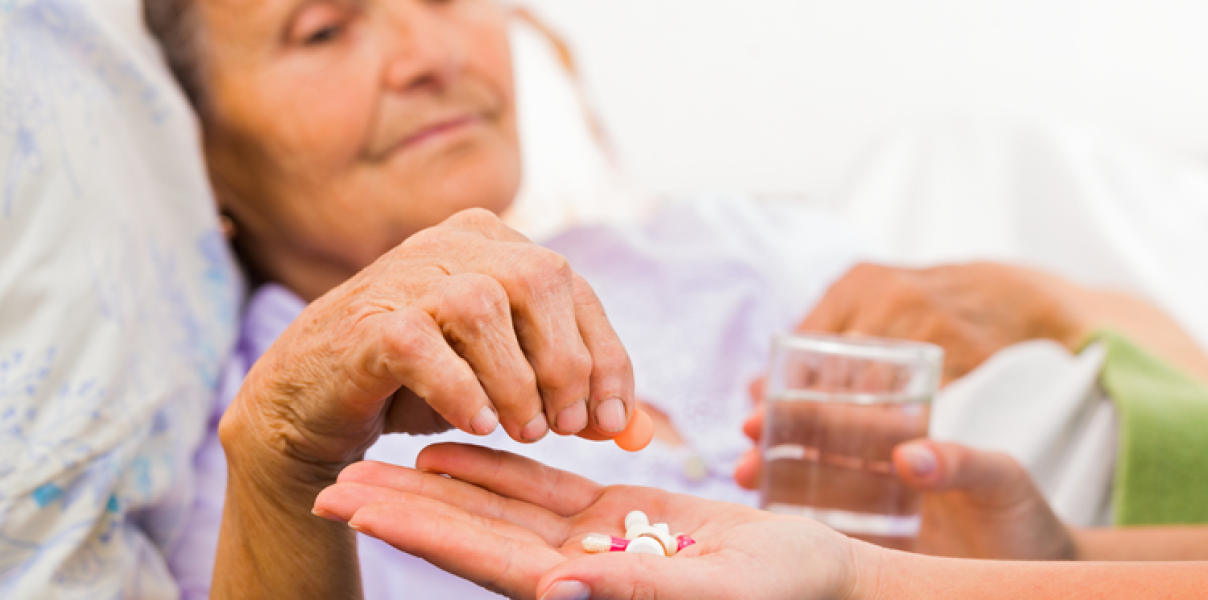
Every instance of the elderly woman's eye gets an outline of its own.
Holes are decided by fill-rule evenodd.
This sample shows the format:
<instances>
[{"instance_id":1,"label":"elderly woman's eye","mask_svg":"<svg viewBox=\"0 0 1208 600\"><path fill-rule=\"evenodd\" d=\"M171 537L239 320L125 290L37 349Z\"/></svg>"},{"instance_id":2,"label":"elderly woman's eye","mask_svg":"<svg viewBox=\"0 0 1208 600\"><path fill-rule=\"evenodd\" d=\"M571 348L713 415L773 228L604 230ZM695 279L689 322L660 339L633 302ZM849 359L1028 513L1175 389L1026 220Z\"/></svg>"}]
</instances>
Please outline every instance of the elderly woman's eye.
<instances>
[{"instance_id":1,"label":"elderly woman's eye","mask_svg":"<svg viewBox=\"0 0 1208 600\"><path fill-rule=\"evenodd\" d=\"M287 37L294 43L305 46L316 46L326 44L335 40L345 31L350 14L342 8L325 2L311 4L301 11L293 20L289 28Z\"/></svg>"},{"instance_id":2,"label":"elderly woman's eye","mask_svg":"<svg viewBox=\"0 0 1208 600\"><path fill-rule=\"evenodd\" d=\"M334 40L342 32L342 25L332 25L326 26L305 36L303 40L303 44L309 46L314 46L323 44Z\"/></svg>"}]
</instances>

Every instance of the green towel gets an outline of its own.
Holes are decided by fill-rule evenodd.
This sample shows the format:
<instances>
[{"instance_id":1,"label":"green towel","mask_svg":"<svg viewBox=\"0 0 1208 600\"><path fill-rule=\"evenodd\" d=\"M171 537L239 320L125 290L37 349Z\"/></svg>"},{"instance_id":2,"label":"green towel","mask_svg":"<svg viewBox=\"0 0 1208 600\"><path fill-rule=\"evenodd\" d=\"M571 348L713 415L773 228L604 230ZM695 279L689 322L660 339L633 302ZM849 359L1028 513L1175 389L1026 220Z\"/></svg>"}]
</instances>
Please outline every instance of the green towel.
<instances>
[{"instance_id":1,"label":"green towel","mask_svg":"<svg viewBox=\"0 0 1208 600\"><path fill-rule=\"evenodd\" d=\"M1107 353L1100 382L1117 407L1119 418L1119 447L1113 495L1116 525L1148 525L1208 523L1208 387L1145 351L1118 333L1100 330L1091 340L1105 344Z\"/></svg>"}]
</instances>

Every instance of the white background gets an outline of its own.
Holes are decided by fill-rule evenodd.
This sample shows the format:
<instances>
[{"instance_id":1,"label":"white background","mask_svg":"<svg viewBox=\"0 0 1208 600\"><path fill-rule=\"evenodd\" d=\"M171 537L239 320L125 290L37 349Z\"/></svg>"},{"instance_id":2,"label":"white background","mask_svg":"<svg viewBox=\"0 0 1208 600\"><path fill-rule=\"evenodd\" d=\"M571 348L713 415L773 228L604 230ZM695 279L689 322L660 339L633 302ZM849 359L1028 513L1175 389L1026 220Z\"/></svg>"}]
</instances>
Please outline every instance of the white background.
<instances>
[{"instance_id":1,"label":"white background","mask_svg":"<svg viewBox=\"0 0 1208 600\"><path fill-rule=\"evenodd\" d=\"M572 44L596 106L630 175L657 191L725 190L826 195L837 189L861 152L888 128L918 116L951 113L1036 114L1074 120L1185 154L1208 158L1208 2L1201 0L688 0L524 0L560 31Z\"/></svg>"}]
</instances>

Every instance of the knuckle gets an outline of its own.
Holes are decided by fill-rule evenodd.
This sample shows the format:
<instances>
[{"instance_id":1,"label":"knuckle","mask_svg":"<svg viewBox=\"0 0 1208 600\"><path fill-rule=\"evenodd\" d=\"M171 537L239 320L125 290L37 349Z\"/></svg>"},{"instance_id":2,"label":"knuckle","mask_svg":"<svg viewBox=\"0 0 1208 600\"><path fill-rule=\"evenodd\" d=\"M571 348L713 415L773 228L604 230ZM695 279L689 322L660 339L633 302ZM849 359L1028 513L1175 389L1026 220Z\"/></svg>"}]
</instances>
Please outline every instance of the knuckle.
<instances>
[{"instance_id":1,"label":"knuckle","mask_svg":"<svg viewBox=\"0 0 1208 600\"><path fill-rule=\"evenodd\" d=\"M459 212L448 219L447 223L452 225L479 230L497 227L500 222L498 217L490 211L482 208L470 208Z\"/></svg>"},{"instance_id":2,"label":"knuckle","mask_svg":"<svg viewBox=\"0 0 1208 600\"><path fill-rule=\"evenodd\" d=\"M396 317L396 326L389 328L383 335L386 348L390 354L405 357L412 357L422 355L429 348L430 337L427 332L430 325L430 318L427 314L415 309L400 309Z\"/></svg>"},{"instance_id":3,"label":"knuckle","mask_svg":"<svg viewBox=\"0 0 1208 600\"><path fill-rule=\"evenodd\" d=\"M508 297L501 284L489 276L477 274L458 275L442 293L440 313L443 318L455 321L475 329L483 329L511 317Z\"/></svg>"},{"instance_id":4,"label":"knuckle","mask_svg":"<svg viewBox=\"0 0 1208 600\"><path fill-rule=\"evenodd\" d=\"M557 353L549 353L550 355L537 360L536 369L544 386L558 388L576 385L580 383L586 384L593 370L593 361L592 357L585 348L580 347Z\"/></svg>"},{"instance_id":5,"label":"knuckle","mask_svg":"<svg viewBox=\"0 0 1208 600\"><path fill-rule=\"evenodd\" d=\"M535 288L557 287L573 285L573 272L568 261L560 255L552 251L537 247L528 248L517 264L516 271L517 277L522 281Z\"/></svg>"},{"instance_id":6,"label":"knuckle","mask_svg":"<svg viewBox=\"0 0 1208 600\"><path fill-rule=\"evenodd\" d=\"M632 376L632 362L625 348L619 343L599 343L599 351L591 356L593 373Z\"/></svg>"},{"instance_id":7,"label":"knuckle","mask_svg":"<svg viewBox=\"0 0 1208 600\"><path fill-rule=\"evenodd\" d=\"M408 252L419 252L426 254L442 255L446 253L447 248L451 243L455 243L454 238L458 233L451 228L443 224L424 229L410 235L396 250L395 255L400 256Z\"/></svg>"}]
</instances>

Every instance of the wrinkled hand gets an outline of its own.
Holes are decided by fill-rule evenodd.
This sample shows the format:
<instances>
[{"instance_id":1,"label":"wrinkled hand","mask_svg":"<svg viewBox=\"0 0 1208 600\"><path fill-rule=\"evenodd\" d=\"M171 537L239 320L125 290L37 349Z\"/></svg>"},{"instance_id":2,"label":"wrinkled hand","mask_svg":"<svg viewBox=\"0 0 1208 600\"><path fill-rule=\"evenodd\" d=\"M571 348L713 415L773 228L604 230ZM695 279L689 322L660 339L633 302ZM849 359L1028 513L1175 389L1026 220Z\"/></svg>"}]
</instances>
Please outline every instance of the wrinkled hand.
<instances>
[{"instance_id":1,"label":"wrinkled hand","mask_svg":"<svg viewBox=\"0 0 1208 600\"><path fill-rule=\"evenodd\" d=\"M631 364L593 291L560 256L530 243L487 211L470 210L415 235L350 280L312 303L255 365L222 422L220 434L230 457L246 450L260 462L266 454L310 470L319 482L331 482L342 467L358 459L381 433L434 433L453 427L483 436L501 424L514 440L535 441L552 429L593 439L613 438L625 428L635 410Z\"/></svg>"},{"instance_id":2,"label":"wrinkled hand","mask_svg":"<svg viewBox=\"0 0 1208 600\"><path fill-rule=\"evenodd\" d=\"M897 446L893 451L894 468L902 482L922 493L922 522L916 550L926 554L955 557L1012 560L1073 560L1075 551L1071 531L1058 519L1024 468L1006 454L976 450L956 444L917 439ZM761 459L757 448L750 451L740 460L735 473L736 482L749 489L759 488ZM758 409L744 425L744 431L758 444L762 434L763 412ZM841 495L845 490L834 490L833 495Z\"/></svg>"},{"instance_id":3,"label":"wrinkled hand","mask_svg":"<svg viewBox=\"0 0 1208 600\"><path fill-rule=\"evenodd\" d=\"M798 330L895 338L931 342L947 351L943 376L945 383L968 373L998 351L1013 344L1032 339L1052 339L1075 351L1090 331L1074 305L1078 287L1055 276L1020 267L991 263L974 263L917 270L866 264L858 265L834 283Z\"/></svg>"},{"instance_id":4,"label":"wrinkled hand","mask_svg":"<svg viewBox=\"0 0 1208 600\"><path fill-rule=\"evenodd\" d=\"M456 444L438 444L425 449L417 459L417 470L371 462L353 464L340 475L338 483L322 492L315 502L316 513L331 519L348 521L354 528L489 589L514 598L650 598L673 599L724 598L760 599L845 597L853 591L861 557L876 551L808 519L775 515L747 507L638 487L604 486L509 453ZM668 522L673 532L684 531L698 542L672 557L616 553L585 556L580 543L588 532L623 536L623 518L630 510L643 510L655 522Z\"/></svg>"}]
</instances>

